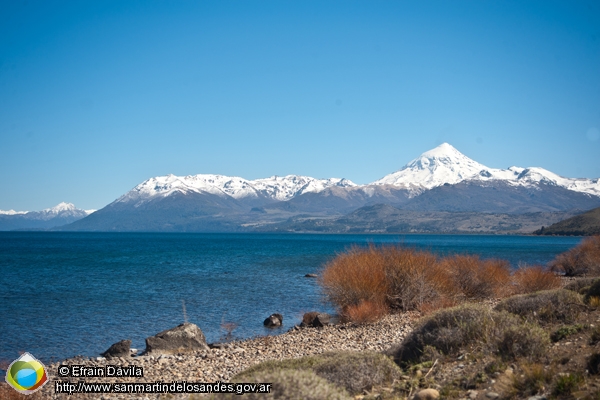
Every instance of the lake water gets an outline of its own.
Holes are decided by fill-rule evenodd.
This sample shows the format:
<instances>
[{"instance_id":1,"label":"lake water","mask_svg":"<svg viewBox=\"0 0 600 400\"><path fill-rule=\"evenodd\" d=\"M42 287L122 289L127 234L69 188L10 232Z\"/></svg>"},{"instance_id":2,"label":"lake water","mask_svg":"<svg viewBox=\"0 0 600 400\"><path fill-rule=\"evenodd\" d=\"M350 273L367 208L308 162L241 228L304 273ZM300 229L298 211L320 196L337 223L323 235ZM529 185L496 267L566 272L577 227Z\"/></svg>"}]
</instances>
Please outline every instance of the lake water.
<instances>
[{"instance_id":1,"label":"lake water","mask_svg":"<svg viewBox=\"0 0 600 400\"><path fill-rule=\"evenodd\" d=\"M557 254L578 244L582 238L558 237L456 235L366 235L114 233L0 232L0 361L13 361L23 350L46 362L79 355L96 356L118 340L131 339L133 348L144 349L144 338L184 322L181 301L185 301L187 320L200 326L209 342L219 341L227 332L221 325L233 322L237 327L231 332L236 339L284 332L300 321L304 312L318 310L333 312L332 306L324 302L315 279L304 278L305 273L315 273L337 254L354 245L383 244L399 244L430 250L439 254L462 253L477 254L484 258L505 258L515 267L520 263L545 264ZM274 311L284 315L284 327L274 331L266 330L261 322Z\"/></svg>"}]
</instances>

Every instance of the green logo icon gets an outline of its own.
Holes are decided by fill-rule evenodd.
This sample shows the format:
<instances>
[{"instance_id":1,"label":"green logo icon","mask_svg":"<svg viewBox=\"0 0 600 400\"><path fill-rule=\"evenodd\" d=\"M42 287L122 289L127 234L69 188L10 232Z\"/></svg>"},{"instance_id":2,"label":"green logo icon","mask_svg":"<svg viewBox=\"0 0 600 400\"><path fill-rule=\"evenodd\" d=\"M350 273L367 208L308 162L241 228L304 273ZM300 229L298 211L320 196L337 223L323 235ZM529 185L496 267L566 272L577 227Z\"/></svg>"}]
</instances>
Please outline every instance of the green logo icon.
<instances>
[{"instance_id":1,"label":"green logo icon","mask_svg":"<svg viewBox=\"0 0 600 400\"><path fill-rule=\"evenodd\" d=\"M36 391L42 387L48 380L44 365L30 354L26 352L16 360L11 363L7 371L5 379L7 383L20 393L27 395Z\"/></svg>"}]
</instances>

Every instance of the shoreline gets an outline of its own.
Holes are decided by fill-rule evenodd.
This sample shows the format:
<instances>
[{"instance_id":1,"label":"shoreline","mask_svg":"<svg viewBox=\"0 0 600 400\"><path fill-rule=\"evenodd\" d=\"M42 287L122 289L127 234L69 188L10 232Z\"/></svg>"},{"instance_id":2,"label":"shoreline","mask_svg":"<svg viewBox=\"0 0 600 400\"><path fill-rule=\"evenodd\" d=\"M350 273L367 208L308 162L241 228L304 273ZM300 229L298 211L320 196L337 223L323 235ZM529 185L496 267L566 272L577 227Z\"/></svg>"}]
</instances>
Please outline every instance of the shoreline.
<instances>
[{"instance_id":1,"label":"shoreline","mask_svg":"<svg viewBox=\"0 0 600 400\"><path fill-rule=\"evenodd\" d=\"M383 351L401 342L412 329L414 322L422 315L417 312L404 313L388 315L378 322L366 325L355 325L350 323L326 326L321 328L303 328L295 327L282 334L228 342L223 347L174 355L148 355L125 358L103 359L78 357L47 365L49 381L39 392L43 399L85 399L100 398L98 394L81 394L55 393L54 380L77 382L83 379L87 382L110 383L146 382L151 383L158 381L168 383L175 381L214 383L218 381L225 382L238 373L258 363L270 360L280 360L320 354L331 351ZM125 367L142 367L144 377L130 378L100 378L58 377L57 371L60 365L83 365L91 367L103 367L107 365L115 365ZM100 395L101 399L153 399L164 398L165 394L107 394ZM190 394L169 395L171 399L188 399Z\"/></svg>"}]
</instances>

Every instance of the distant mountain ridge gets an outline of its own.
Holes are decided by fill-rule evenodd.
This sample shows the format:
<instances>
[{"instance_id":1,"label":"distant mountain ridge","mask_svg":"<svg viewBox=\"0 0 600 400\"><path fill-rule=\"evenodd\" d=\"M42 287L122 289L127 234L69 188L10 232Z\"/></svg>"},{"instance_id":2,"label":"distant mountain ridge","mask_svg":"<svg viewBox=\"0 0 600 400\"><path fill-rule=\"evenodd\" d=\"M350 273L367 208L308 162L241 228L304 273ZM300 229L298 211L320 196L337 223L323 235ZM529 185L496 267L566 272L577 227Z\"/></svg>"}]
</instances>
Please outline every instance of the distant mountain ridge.
<instances>
[{"instance_id":1,"label":"distant mountain ridge","mask_svg":"<svg viewBox=\"0 0 600 400\"><path fill-rule=\"evenodd\" d=\"M313 218L326 218L348 214L362 207L385 204L401 209L422 212L466 212L518 214L539 213L576 212L600 206L600 183L598 179L576 179L563 177L539 167L498 169L489 168L465 156L449 144L444 143L412 160L399 170L369 184L358 185L344 178L317 179L312 177L293 175L252 180L242 178L208 174L191 175L182 177L173 175L153 177L141 183L99 211L64 228L68 230L149 231L219 231L267 229L297 216L307 215Z\"/></svg>"},{"instance_id":2,"label":"distant mountain ridge","mask_svg":"<svg viewBox=\"0 0 600 400\"><path fill-rule=\"evenodd\" d=\"M10 210L6 211L0 210L0 231L15 230L37 230L50 229L74 222L87 216L96 210L84 210L76 208L72 203L61 202L56 206L39 211L18 211Z\"/></svg>"},{"instance_id":3,"label":"distant mountain ridge","mask_svg":"<svg viewBox=\"0 0 600 400\"><path fill-rule=\"evenodd\" d=\"M555 223L547 227L543 227L533 233L540 235L572 235L583 236L600 235L600 207L588 211L579 215L571 217Z\"/></svg>"}]
</instances>

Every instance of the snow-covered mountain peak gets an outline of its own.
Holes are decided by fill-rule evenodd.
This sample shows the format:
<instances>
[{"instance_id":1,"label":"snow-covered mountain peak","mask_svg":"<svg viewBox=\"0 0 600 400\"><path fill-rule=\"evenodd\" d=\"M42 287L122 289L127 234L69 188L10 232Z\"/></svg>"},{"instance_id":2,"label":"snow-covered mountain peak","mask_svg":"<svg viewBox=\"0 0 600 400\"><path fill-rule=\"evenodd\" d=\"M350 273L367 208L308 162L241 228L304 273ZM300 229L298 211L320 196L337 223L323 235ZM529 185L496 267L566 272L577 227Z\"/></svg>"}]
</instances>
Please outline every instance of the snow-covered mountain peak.
<instances>
[{"instance_id":1,"label":"snow-covered mountain peak","mask_svg":"<svg viewBox=\"0 0 600 400\"><path fill-rule=\"evenodd\" d=\"M42 210L42 212L54 214L59 214L57 213L68 211L72 211L76 210L76 209L75 205L71 203L62 202L57 205L53 207Z\"/></svg>"},{"instance_id":2,"label":"snow-covered mountain peak","mask_svg":"<svg viewBox=\"0 0 600 400\"><path fill-rule=\"evenodd\" d=\"M469 158L447 143L443 143L435 148L425 152L405 165L402 169L386 176L372 183L376 185L390 185L414 189L428 189L448 183L453 184L475 176L488 168L481 164Z\"/></svg>"}]
</instances>

